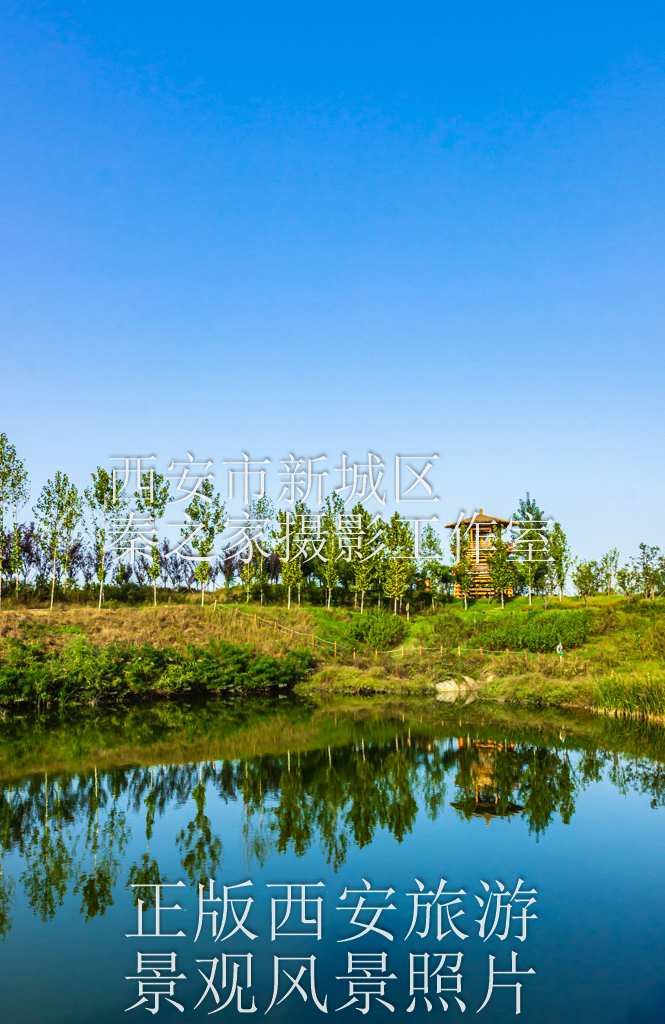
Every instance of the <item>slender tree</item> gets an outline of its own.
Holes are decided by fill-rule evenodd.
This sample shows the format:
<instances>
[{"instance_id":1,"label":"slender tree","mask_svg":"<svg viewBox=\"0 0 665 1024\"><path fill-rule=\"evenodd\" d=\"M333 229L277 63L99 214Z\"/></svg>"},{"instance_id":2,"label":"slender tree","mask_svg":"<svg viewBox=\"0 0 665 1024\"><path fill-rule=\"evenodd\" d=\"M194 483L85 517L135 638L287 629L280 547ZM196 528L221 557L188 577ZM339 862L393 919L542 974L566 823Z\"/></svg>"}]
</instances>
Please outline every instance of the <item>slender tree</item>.
<instances>
[{"instance_id":1,"label":"slender tree","mask_svg":"<svg viewBox=\"0 0 665 1024\"><path fill-rule=\"evenodd\" d=\"M394 602L394 615L397 615L397 602L406 591L409 572L409 564L414 554L414 536L409 523L396 512L385 526L383 530L383 538L386 554L386 563L384 581L384 591L387 597L392 598Z\"/></svg>"},{"instance_id":2,"label":"slender tree","mask_svg":"<svg viewBox=\"0 0 665 1024\"><path fill-rule=\"evenodd\" d=\"M147 571L152 581L153 591L153 605L157 607L157 580L160 574L161 565L157 531L157 524L164 514L169 500L169 481L165 479L164 474L156 473L152 470L141 474L142 478L141 492L135 492L136 505L139 511L150 516L153 528L151 548L151 558Z\"/></svg>"},{"instance_id":3,"label":"slender tree","mask_svg":"<svg viewBox=\"0 0 665 1024\"><path fill-rule=\"evenodd\" d=\"M287 588L287 609L290 610L292 587L300 587L304 578L302 563L305 546L305 541L302 531L302 517L309 514L303 502L296 502L295 512L280 510L277 514L277 529L274 541L275 550L279 557L281 565L281 576L282 582Z\"/></svg>"},{"instance_id":4,"label":"slender tree","mask_svg":"<svg viewBox=\"0 0 665 1024\"><path fill-rule=\"evenodd\" d=\"M600 572L604 581L608 596L611 596L613 579L615 579L618 567L619 555L618 549L614 548L604 555L600 563Z\"/></svg>"},{"instance_id":5,"label":"slender tree","mask_svg":"<svg viewBox=\"0 0 665 1024\"><path fill-rule=\"evenodd\" d=\"M552 560L551 564L554 572L559 592L559 600L562 600L564 585L572 560L567 538L559 523L554 523L548 537L547 549L548 555Z\"/></svg>"},{"instance_id":6,"label":"slender tree","mask_svg":"<svg viewBox=\"0 0 665 1024\"><path fill-rule=\"evenodd\" d=\"M632 560L636 578L639 582L639 587L645 598L654 600L657 586L661 583L660 562L660 548L642 542L639 546L639 555Z\"/></svg>"},{"instance_id":7,"label":"slender tree","mask_svg":"<svg viewBox=\"0 0 665 1024\"><path fill-rule=\"evenodd\" d=\"M494 550L488 556L490 580L494 589L500 593L502 610L504 607L504 600L506 592L512 588L514 580L514 568L509 556L508 545L499 534L494 537Z\"/></svg>"},{"instance_id":8,"label":"slender tree","mask_svg":"<svg viewBox=\"0 0 665 1024\"><path fill-rule=\"evenodd\" d=\"M587 607L588 597L592 596L597 590L598 584L599 569L597 561L588 561L580 560L575 562L572 571L571 576L579 597L584 599L585 607Z\"/></svg>"},{"instance_id":9,"label":"slender tree","mask_svg":"<svg viewBox=\"0 0 665 1024\"><path fill-rule=\"evenodd\" d=\"M374 516L360 502L351 510L358 524L358 540L350 545L351 561L354 590L361 593L361 604L360 613L364 614L364 598L373 581L377 579L380 570L382 542L382 520L374 521Z\"/></svg>"},{"instance_id":10,"label":"slender tree","mask_svg":"<svg viewBox=\"0 0 665 1024\"><path fill-rule=\"evenodd\" d=\"M344 511L344 504L339 495L334 493L325 500L321 517L321 532L325 540L320 549L320 555L322 563L321 571L327 590L327 607L330 611L333 590L339 580L339 567L338 560L341 554L339 521L339 517Z\"/></svg>"},{"instance_id":11,"label":"slender tree","mask_svg":"<svg viewBox=\"0 0 665 1024\"><path fill-rule=\"evenodd\" d=\"M528 588L529 602L531 606L533 590L538 578L545 574L545 564L548 557L548 538L545 533L544 514L528 491L525 499L519 499L518 510L512 517L518 528L513 533L514 560L517 564L521 575Z\"/></svg>"},{"instance_id":12,"label":"slender tree","mask_svg":"<svg viewBox=\"0 0 665 1024\"><path fill-rule=\"evenodd\" d=\"M81 506L77 488L70 483L66 474L57 471L53 480L48 480L43 488L38 501L33 509L44 548L49 552L52 568L50 608L53 609L56 577L56 564L60 542L76 515L77 509Z\"/></svg>"},{"instance_id":13,"label":"slender tree","mask_svg":"<svg viewBox=\"0 0 665 1024\"><path fill-rule=\"evenodd\" d=\"M617 570L616 575L616 579L619 586L623 592L626 599L630 598L636 591L639 585L634 568L630 565L626 565Z\"/></svg>"},{"instance_id":14,"label":"slender tree","mask_svg":"<svg viewBox=\"0 0 665 1024\"><path fill-rule=\"evenodd\" d=\"M223 532L226 524L225 504L221 502L220 495L214 495L213 483L206 478L185 511L191 520L191 525L184 526L181 530L181 534L185 539L189 539L192 546L197 552L200 560L194 576L201 585L201 604L204 605L204 594L210 571L210 565L206 558L213 550L216 537Z\"/></svg>"},{"instance_id":15,"label":"slender tree","mask_svg":"<svg viewBox=\"0 0 665 1024\"><path fill-rule=\"evenodd\" d=\"M16 598L18 598L20 573L23 563L21 545L21 528L18 522L18 509L27 503L29 496L29 485L27 472L23 461L15 457L14 464L14 469L10 483L8 496L13 504L13 521L11 563L11 569L14 580Z\"/></svg>"},{"instance_id":16,"label":"slender tree","mask_svg":"<svg viewBox=\"0 0 665 1024\"><path fill-rule=\"evenodd\" d=\"M64 549L62 553L62 559L63 577L68 587L73 585L71 556L74 537L76 528L83 518L83 510L81 497L76 486L72 483L69 487L66 499L66 508L63 520L63 529Z\"/></svg>"},{"instance_id":17,"label":"slender tree","mask_svg":"<svg viewBox=\"0 0 665 1024\"><path fill-rule=\"evenodd\" d=\"M259 499L252 499L250 506L250 514L252 519L257 520L263 523L261 530L262 541L260 546L257 545L256 574L260 588L260 601L263 606L264 589L270 581L269 555L274 539L274 527L276 516L276 512L274 504L268 496L262 495Z\"/></svg>"},{"instance_id":18,"label":"slender tree","mask_svg":"<svg viewBox=\"0 0 665 1024\"><path fill-rule=\"evenodd\" d=\"M431 523L427 523L421 532L419 547L419 569L420 575L425 581L429 579L432 592L432 606L434 602L435 587L441 587L446 579L450 577L449 569L443 564L443 552L440 535L433 529Z\"/></svg>"},{"instance_id":19,"label":"slender tree","mask_svg":"<svg viewBox=\"0 0 665 1024\"><path fill-rule=\"evenodd\" d=\"M115 502L112 474L98 466L96 472L91 473L92 485L84 490L85 501L91 514L90 533L94 548L97 581L99 585L99 595L98 608L102 606L107 569L107 538L109 534L115 532L120 518L126 511L128 502L124 491L115 495Z\"/></svg>"},{"instance_id":20,"label":"slender tree","mask_svg":"<svg viewBox=\"0 0 665 1024\"><path fill-rule=\"evenodd\" d=\"M453 575L460 592L464 600L465 610L468 608L468 600L473 580L469 567L471 552L471 542L468 533L464 534L460 532L459 541L459 560L454 563L453 568ZM453 536L450 547L454 558L457 556L457 539Z\"/></svg>"},{"instance_id":21,"label":"slender tree","mask_svg":"<svg viewBox=\"0 0 665 1024\"><path fill-rule=\"evenodd\" d=\"M0 435L0 611L2 596L2 568L4 564L5 548L7 537L5 530L5 515L7 507L12 503L13 482L16 478L18 460L15 447L9 440L5 432Z\"/></svg>"}]
</instances>

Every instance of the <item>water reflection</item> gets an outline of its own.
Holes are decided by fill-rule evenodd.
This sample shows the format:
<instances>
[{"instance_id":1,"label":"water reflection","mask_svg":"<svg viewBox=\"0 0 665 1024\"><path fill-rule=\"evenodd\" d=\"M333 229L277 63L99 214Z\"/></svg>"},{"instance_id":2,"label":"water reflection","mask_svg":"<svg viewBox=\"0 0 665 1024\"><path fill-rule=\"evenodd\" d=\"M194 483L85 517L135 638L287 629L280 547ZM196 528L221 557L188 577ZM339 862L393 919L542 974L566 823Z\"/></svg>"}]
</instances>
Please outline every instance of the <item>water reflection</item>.
<instances>
[{"instance_id":1,"label":"water reflection","mask_svg":"<svg viewBox=\"0 0 665 1024\"><path fill-rule=\"evenodd\" d=\"M69 891L80 899L80 913L88 920L105 915L119 884L167 881L159 866L159 849L150 849L157 816L168 826L171 810L190 810L185 825L174 826L170 841L192 886L216 876L225 854L220 829L225 805L235 800L242 805L242 831L247 861L263 864L272 856L289 850L301 857L317 845L335 871L343 865L351 847L366 848L381 829L401 844L421 814L434 821L448 808L462 820L520 817L536 839L544 834L556 816L569 823L581 790L605 777L620 790L650 793L653 808L665 802L662 731L596 720L568 722L568 733L555 723L533 720L440 719L440 708L320 709L298 703L258 709L213 706L183 709L145 709L142 721L132 712L93 720L84 715L77 721L7 720L0 745L7 778L0 786L0 934L9 934L17 884L4 870L5 855L17 852L21 865L17 880L33 913L44 922L54 917ZM144 837L144 852L126 864L126 849L132 835ZM51 768L14 778L10 767L18 762L27 768L48 763ZM129 758L155 760L148 764L127 764Z\"/></svg>"}]
</instances>

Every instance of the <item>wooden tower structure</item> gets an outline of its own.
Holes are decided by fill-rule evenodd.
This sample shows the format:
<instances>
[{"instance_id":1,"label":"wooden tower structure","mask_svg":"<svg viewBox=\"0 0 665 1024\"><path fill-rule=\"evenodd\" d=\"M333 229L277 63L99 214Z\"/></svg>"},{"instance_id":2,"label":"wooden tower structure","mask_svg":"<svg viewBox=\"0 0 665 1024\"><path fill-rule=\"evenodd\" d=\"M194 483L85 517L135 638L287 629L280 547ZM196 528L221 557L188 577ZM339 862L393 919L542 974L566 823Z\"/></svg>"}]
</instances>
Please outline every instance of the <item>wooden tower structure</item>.
<instances>
[{"instance_id":1,"label":"wooden tower structure","mask_svg":"<svg viewBox=\"0 0 665 1024\"><path fill-rule=\"evenodd\" d=\"M455 544L456 538L466 537L470 542L467 558L469 570L472 580L469 597L477 598L497 596L490 580L488 557L494 549L494 539L510 525L511 520L486 515L481 507L478 512L469 517L447 524L446 528L454 530L450 544ZM455 583L454 597L462 597L459 586ZM506 596L511 596L511 592L506 591Z\"/></svg>"}]
</instances>

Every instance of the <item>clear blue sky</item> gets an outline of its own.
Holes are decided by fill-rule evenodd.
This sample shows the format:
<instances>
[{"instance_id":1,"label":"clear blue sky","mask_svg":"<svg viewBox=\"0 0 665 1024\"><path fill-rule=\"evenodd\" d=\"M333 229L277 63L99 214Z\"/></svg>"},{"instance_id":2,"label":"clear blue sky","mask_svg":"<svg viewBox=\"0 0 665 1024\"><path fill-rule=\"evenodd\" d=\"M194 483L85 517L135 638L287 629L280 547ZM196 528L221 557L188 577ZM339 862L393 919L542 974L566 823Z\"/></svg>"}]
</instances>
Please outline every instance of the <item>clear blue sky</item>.
<instances>
[{"instance_id":1,"label":"clear blue sky","mask_svg":"<svg viewBox=\"0 0 665 1024\"><path fill-rule=\"evenodd\" d=\"M0 423L28 462L35 500L45 479L60 467L80 483L111 454L156 453L162 466L189 451L216 464L247 451L255 458L326 454L336 467L341 453L437 451L441 521L449 521L464 507L509 516L527 490L566 528L578 556L597 557L614 544L628 557L641 540L665 544L662 436L665 107L665 24L663 3L367 2L282 3L9 2L0 11L0 314L3 380Z\"/></svg>"}]
</instances>

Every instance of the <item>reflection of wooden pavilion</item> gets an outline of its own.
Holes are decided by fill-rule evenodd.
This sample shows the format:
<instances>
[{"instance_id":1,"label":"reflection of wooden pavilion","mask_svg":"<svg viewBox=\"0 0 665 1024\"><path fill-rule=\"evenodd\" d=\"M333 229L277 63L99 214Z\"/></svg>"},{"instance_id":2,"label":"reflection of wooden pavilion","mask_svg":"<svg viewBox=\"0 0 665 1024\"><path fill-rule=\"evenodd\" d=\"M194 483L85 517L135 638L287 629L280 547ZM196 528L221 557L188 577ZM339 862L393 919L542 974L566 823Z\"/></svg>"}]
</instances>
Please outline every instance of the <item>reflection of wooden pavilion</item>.
<instances>
[{"instance_id":1,"label":"reflection of wooden pavilion","mask_svg":"<svg viewBox=\"0 0 665 1024\"><path fill-rule=\"evenodd\" d=\"M496 596L497 592L490 583L488 556L494 549L494 538L510 525L511 520L485 515L482 508L474 515L458 521L447 524L446 528L454 530L453 539L455 544L455 533L458 539L462 536L468 537L470 544L467 556L469 570L472 580L469 596L476 598ZM458 584L456 582L454 596L460 598L462 594ZM512 590L506 590L506 596L512 596Z\"/></svg>"},{"instance_id":2,"label":"reflection of wooden pavilion","mask_svg":"<svg viewBox=\"0 0 665 1024\"><path fill-rule=\"evenodd\" d=\"M488 826L492 818L513 816L525 810L523 806L513 802L499 804L499 794L495 779L495 760L497 753L515 749L514 743L502 743L489 740L479 741L470 741L460 737L458 741L458 749L471 748L478 754L478 759L471 767L473 785L466 790L471 800L471 806L468 800L454 802L450 805L472 817L482 817Z\"/></svg>"}]
</instances>

